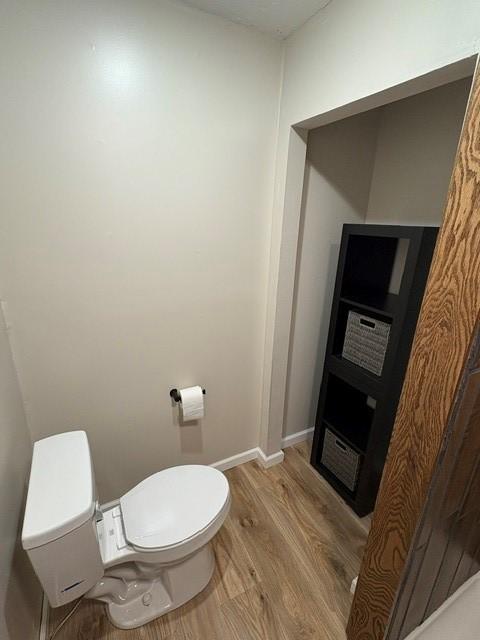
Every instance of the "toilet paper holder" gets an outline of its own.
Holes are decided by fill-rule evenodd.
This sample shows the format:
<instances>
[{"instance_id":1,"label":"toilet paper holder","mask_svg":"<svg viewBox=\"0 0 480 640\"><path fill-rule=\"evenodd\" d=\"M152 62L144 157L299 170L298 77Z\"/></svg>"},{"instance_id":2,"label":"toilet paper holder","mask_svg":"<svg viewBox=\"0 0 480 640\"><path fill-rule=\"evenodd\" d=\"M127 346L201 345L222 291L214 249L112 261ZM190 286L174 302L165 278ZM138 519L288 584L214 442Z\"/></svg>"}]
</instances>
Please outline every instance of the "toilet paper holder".
<instances>
[{"instance_id":1,"label":"toilet paper holder","mask_svg":"<svg viewBox=\"0 0 480 640\"><path fill-rule=\"evenodd\" d=\"M170 390L169 394L170 396L174 401L178 403L181 402L181 397L179 392L177 388L174 388ZM205 395L207 390L203 389L202 390L203 395Z\"/></svg>"}]
</instances>

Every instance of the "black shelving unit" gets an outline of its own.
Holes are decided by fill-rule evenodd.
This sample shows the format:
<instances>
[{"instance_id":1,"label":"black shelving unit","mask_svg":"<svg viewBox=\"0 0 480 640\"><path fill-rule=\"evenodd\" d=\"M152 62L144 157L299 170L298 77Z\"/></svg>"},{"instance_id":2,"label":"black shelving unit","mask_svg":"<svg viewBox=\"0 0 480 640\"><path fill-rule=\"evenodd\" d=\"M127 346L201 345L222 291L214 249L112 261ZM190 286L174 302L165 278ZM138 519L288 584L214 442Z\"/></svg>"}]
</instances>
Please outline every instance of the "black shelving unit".
<instances>
[{"instance_id":1,"label":"black shelving unit","mask_svg":"<svg viewBox=\"0 0 480 640\"><path fill-rule=\"evenodd\" d=\"M334 293L322 383L320 391L311 459L311 463L360 516L370 513L373 509L387 452L411 347L438 231L437 227L374 225L344 225ZM390 332L381 375L377 375L342 356L349 311L355 311L370 318L390 324ZM329 433L327 442L332 440L355 460L356 480L348 485L341 473L332 472L332 465L326 466L327 459L324 447L327 429ZM397 293L390 291L394 271L400 284ZM400 253L403 257L403 274L398 275Z\"/></svg>"}]
</instances>

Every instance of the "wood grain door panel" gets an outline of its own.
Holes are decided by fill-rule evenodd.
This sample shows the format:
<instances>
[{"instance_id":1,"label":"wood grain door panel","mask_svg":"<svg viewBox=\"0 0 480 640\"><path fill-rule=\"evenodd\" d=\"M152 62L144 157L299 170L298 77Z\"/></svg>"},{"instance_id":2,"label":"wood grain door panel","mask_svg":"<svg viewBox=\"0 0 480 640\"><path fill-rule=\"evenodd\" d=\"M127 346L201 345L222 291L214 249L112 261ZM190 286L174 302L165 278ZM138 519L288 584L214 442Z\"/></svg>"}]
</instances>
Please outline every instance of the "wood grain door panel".
<instances>
[{"instance_id":1,"label":"wood grain door panel","mask_svg":"<svg viewBox=\"0 0 480 640\"><path fill-rule=\"evenodd\" d=\"M447 554L451 536L456 531L461 541L466 538L459 528L463 503L459 496L462 482L466 482L466 474L449 489L448 508L442 508L440 522L435 519L436 508L425 509L437 465L447 459L448 442L459 443L446 428L456 417L455 413L467 365L475 369L480 368L480 358L474 334L480 311L480 81L477 71L474 81L451 180L443 224L440 230L397 413L394 429L347 629L348 640L383 640L390 619L389 640L402 637L406 628L424 615L428 607L424 597L410 618L410 604L416 600L417 586L424 575L430 586L440 571L438 559ZM468 574L480 552L479 548L467 571L468 559L462 554L447 590L460 579L459 571ZM441 545L435 560L429 546L431 539ZM415 536L425 523L426 528L418 548ZM475 469L474 456L465 450L470 470ZM409 571L417 571L417 580L409 579ZM397 614L402 612L407 625L398 621ZM415 557L415 550L423 554L421 562ZM474 547L477 540L469 540L468 549ZM404 594L408 599L408 606L402 599ZM447 472L442 483L450 476Z\"/></svg>"},{"instance_id":2,"label":"wood grain door panel","mask_svg":"<svg viewBox=\"0 0 480 640\"><path fill-rule=\"evenodd\" d=\"M480 542L480 371L465 372L466 382L461 387L457 400L457 405L447 430L444 446L432 484L430 495L425 506L423 520L413 542L410 557L410 570L401 589L388 635L388 640L400 640L436 610L456 588L472 575L475 570L475 558ZM438 509L438 498L442 494L445 498Z\"/></svg>"}]
</instances>

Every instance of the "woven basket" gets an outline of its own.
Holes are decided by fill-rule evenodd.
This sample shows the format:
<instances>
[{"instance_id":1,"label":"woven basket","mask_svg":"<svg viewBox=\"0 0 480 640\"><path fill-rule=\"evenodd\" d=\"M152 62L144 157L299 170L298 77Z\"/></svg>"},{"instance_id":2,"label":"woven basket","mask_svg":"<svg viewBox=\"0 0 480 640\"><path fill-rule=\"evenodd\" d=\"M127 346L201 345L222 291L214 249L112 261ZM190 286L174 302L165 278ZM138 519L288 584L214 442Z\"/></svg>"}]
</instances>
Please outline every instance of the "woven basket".
<instances>
[{"instance_id":1,"label":"woven basket","mask_svg":"<svg viewBox=\"0 0 480 640\"><path fill-rule=\"evenodd\" d=\"M328 469L351 491L355 491L360 465L361 456L340 438L326 427L321 459L321 463Z\"/></svg>"},{"instance_id":2,"label":"woven basket","mask_svg":"<svg viewBox=\"0 0 480 640\"><path fill-rule=\"evenodd\" d=\"M342 357L362 367L379 376L381 376L388 343L391 325L387 323L361 314L354 311L349 311L344 344L342 353Z\"/></svg>"}]
</instances>

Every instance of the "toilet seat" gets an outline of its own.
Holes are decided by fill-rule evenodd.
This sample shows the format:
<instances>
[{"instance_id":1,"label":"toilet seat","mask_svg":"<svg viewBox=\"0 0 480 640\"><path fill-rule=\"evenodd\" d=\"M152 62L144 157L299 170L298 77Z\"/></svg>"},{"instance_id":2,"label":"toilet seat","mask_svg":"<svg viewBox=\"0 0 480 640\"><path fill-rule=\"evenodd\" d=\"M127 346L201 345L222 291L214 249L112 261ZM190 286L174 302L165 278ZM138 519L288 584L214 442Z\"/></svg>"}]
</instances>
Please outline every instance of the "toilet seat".
<instances>
[{"instance_id":1,"label":"toilet seat","mask_svg":"<svg viewBox=\"0 0 480 640\"><path fill-rule=\"evenodd\" d=\"M120 501L125 537L133 548L141 552L159 552L186 545L195 548L206 538L212 537L221 526L228 512L230 501L229 487L226 477L219 471L211 467L200 465L185 465L164 470L145 479L124 495Z\"/></svg>"}]
</instances>

